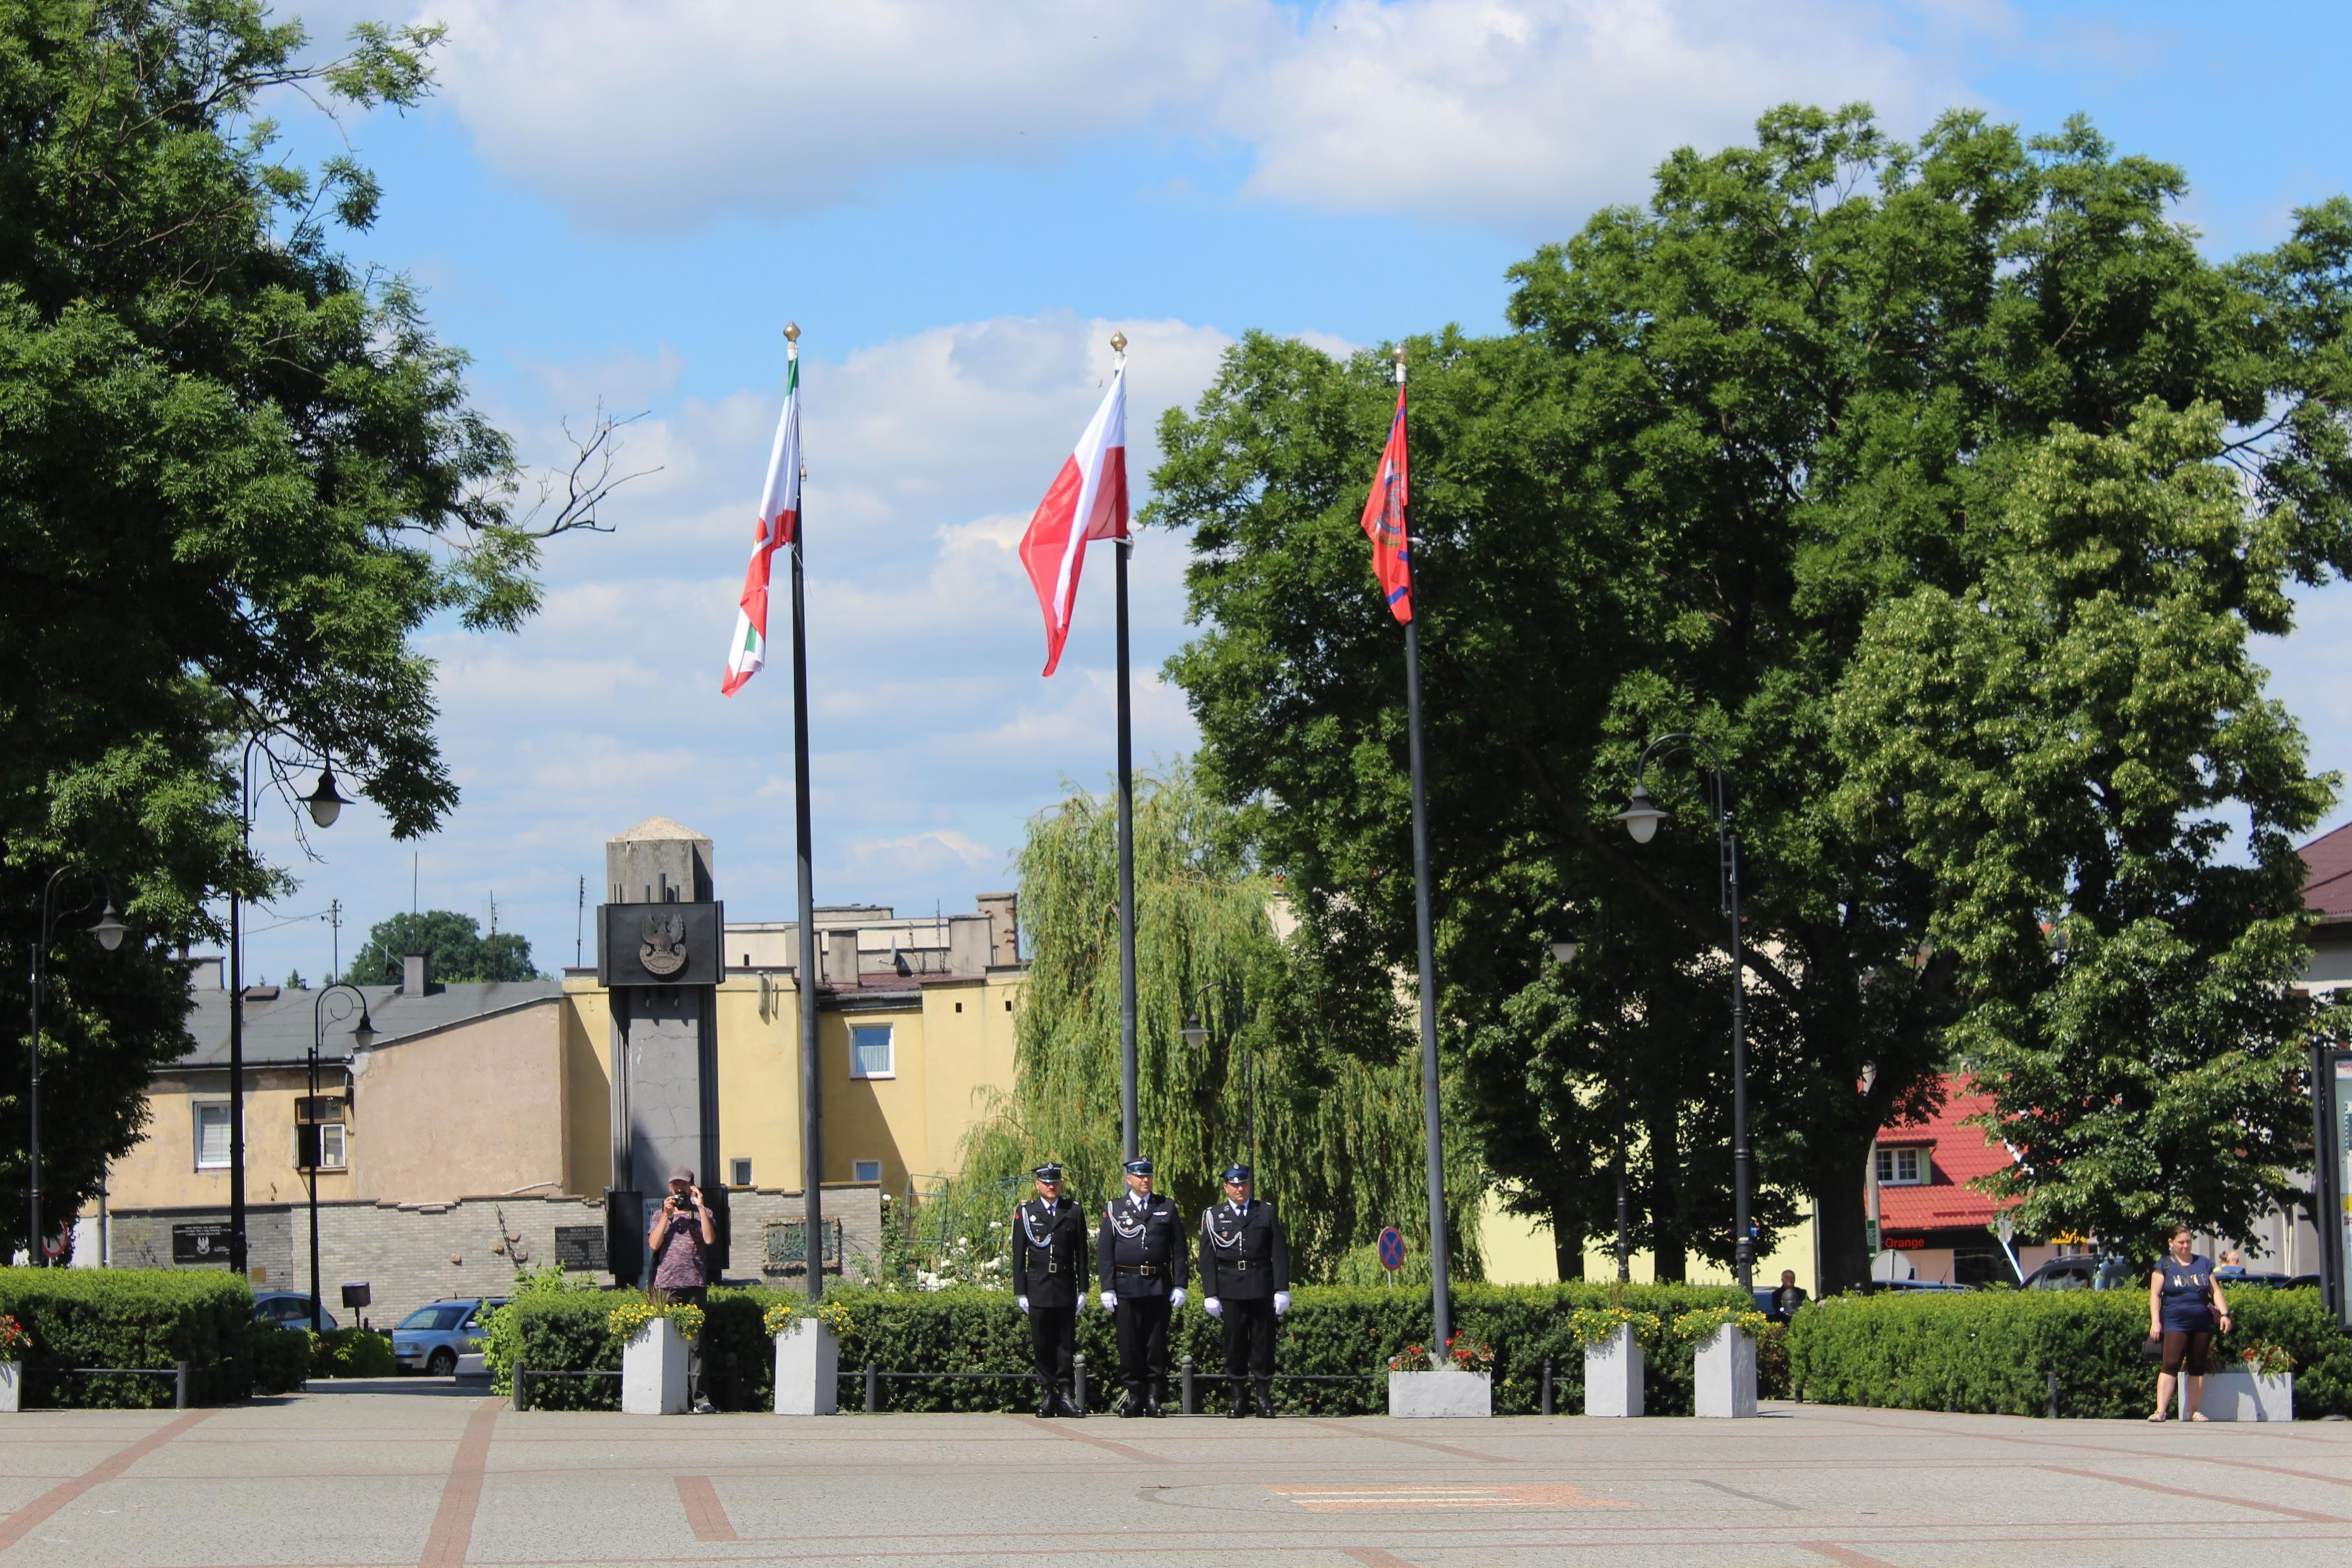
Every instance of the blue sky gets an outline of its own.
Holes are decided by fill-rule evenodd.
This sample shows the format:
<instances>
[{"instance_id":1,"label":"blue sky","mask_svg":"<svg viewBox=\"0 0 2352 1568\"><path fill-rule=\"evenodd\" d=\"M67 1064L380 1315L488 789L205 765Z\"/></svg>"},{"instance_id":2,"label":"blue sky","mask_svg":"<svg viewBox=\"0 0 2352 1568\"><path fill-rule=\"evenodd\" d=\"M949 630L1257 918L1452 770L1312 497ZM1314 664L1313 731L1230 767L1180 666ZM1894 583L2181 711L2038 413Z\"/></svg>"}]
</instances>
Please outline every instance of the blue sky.
<instances>
[{"instance_id":1,"label":"blue sky","mask_svg":"<svg viewBox=\"0 0 2352 1568\"><path fill-rule=\"evenodd\" d=\"M1225 343L1256 327L1339 349L1445 324L1498 329L1507 267L1609 203L1636 201L1664 152L1733 141L1774 102L1868 100L1903 135L1958 104L2042 131L2084 111L2121 147L2184 164L2196 186L2186 211L2218 255L2275 243L2296 205L2352 189L2352 140L2337 80L2352 24L2333 5L2266 5L2258 25L2206 5L2001 5L1993 0L1801 0L1772 5L1629 0L1026 1L1022 5L780 0L452 0L413 14L449 24L438 97L418 112L362 117L341 130L385 186L383 222L354 248L423 285L437 330L474 354L476 397L541 463L562 453L562 423L604 405L634 414L626 459L661 469L614 497L612 534L558 540L546 558L547 610L517 637L477 638L436 626L445 749L466 799L438 834L403 845L362 805L301 855L281 809L261 810L256 837L304 886L253 923L248 973L323 975L331 935L313 913L342 901L346 956L371 922L420 899L527 934L542 967L572 961L576 878L596 897L605 836L658 812L712 835L729 907L740 918L791 915L790 681L781 660L731 700L715 690L781 385L784 319L803 326L818 898L926 909L1007 884L1023 824L1072 780L1100 786L1111 767L1108 570L1089 572L1062 672L1041 682L1042 629L1012 548L1098 395L1114 328L1130 337L1130 474L1141 492L1158 411L1198 396ZM2333 676L2352 637L2345 591L2309 595L2298 632L2264 652L2322 766L2352 770L2352 706ZM1150 535L1135 561L1136 664L1150 673L1182 642L1180 541ZM1137 690L1139 760L1174 758L1194 743L1180 695L1153 678ZM336 1L291 7L322 40L395 8ZM298 146L330 138L287 109Z\"/></svg>"}]
</instances>

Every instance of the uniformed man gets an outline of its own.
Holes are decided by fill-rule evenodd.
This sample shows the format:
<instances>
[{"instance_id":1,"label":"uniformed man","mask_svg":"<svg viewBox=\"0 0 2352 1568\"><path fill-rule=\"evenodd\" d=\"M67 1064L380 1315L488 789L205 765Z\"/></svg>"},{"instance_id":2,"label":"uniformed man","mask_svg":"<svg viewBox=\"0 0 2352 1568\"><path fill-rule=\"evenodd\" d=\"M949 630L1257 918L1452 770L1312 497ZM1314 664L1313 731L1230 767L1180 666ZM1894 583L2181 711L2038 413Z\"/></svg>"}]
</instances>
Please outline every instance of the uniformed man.
<instances>
[{"instance_id":1,"label":"uniformed man","mask_svg":"<svg viewBox=\"0 0 2352 1568\"><path fill-rule=\"evenodd\" d=\"M1154 1164L1146 1157L1125 1164L1127 1193L1108 1203L1097 1239L1097 1271L1102 1281L1104 1306L1113 1312L1125 1399L1119 1414L1125 1417L1165 1416L1160 1402L1167 1373L1170 1317L1186 1300L1187 1256L1180 1215L1171 1200L1152 1191Z\"/></svg>"},{"instance_id":2,"label":"uniformed man","mask_svg":"<svg viewBox=\"0 0 2352 1568\"><path fill-rule=\"evenodd\" d=\"M1200 1249L1200 1270L1205 1311L1223 1322L1226 1373L1231 1392L1230 1419L1248 1416L1249 1384L1254 1382L1256 1414L1269 1419L1275 1415L1271 1396L1276 1319L1290 1307L1286 1239L1273 1204L1252 1199L1253 1173L1249 1166L1235 1164L1223 1171L1223 1201L1203 1212Z\"/></svg>"},{"instance_id":3,"label":"uniformed man","mask_svg":"<svg viewBox=\"0 0 2352 1568\"><path fill-rule=\"evenodd\" d=\"M1063 1168L1050 1162L1034 1169L1037 1197L1015 1208L1013 1228L1013 1281L1018 1307L1030 1320L1034 1373L1042 1392L1037 1416L1084 1416L1084 1410L1070 1391L1074 1365L1076 1321L1089 1287L1087 1227L1081 1207L1062 1197Z\"/></svg>"}]
</instances>

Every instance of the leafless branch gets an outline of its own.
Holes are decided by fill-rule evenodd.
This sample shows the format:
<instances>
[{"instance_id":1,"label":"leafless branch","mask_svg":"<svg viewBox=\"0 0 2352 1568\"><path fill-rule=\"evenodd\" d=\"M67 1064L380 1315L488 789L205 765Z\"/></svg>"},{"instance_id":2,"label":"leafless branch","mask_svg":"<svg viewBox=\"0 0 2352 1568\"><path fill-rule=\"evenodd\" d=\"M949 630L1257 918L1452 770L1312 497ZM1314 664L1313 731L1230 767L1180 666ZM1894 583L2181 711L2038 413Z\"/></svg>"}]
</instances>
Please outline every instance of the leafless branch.
<instances>
[{"instance_id":1,"label":"leafless branch","mask_svg":"<svg viewBox=\"0 0 2352 1568\"><path fill-rule=\"evenodd\" d=\"M609 414L600 400L584 439L574 433L571 419L563 422L564 434L576 451L569 469L561 474L547 470L536 477L540 497L516 522L516 528L534 538L547 538L572 531L612 532L611 527L599 521L596 509L614 491L629 482L661 471L661 466L621 472L619 432L648 415L646 410L620 419Z\"/></svg>"}]
</instances>

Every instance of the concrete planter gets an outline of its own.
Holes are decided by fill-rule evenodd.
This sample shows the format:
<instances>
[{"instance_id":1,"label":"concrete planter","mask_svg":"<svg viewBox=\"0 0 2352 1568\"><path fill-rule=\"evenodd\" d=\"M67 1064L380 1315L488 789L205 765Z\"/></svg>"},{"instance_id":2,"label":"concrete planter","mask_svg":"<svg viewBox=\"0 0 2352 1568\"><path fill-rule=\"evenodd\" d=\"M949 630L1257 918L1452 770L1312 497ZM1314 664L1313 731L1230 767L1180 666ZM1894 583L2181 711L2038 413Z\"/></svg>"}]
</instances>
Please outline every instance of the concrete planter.
<instances>
[{"instance_id":1,"label":"concrete planter","mask_svg":"<svg viewBox=\"0 0 2352 1568\"><path fill-rule=\"evenodd\" d=\"M1757 1415L1758 1366L1756 1340L1727 1322L1695 1349L1695 1414L1699 1417L1748 1418Z\"/></svg>"},{"instance_id":2,"label":"concrete planter","mask_svg":"<svg viewBox=\"0 0 2352 1568\"><path fill-rule=\"evenodd\" d=\"M21 1390L23 1385L22 1364L20 1361L12 1360L0 1363L0 1413L17 1413L21 1407Z\"/></svg>"},{"instance_id":3,"label":"concrete planter","mask_svg":"<svg viewBox=\"0 0 2352 1568\"><path fill-rule=\"evenodd\" d=\"M1643 1380L1646 1358L1641 1346L1634 1341L1630 1327L1621 1325L1607 1342L1585 1347L1584 1359L1587 1416L1637 1417L1644 1414Z\"/></svg>"},{"instance_id":4,"label":"concrete planter","mask_svg":"<svg viewBox=\"0 0 2352 1568\"><path fill-rule=\"evenodd\" d=\"M2263 1421L2288 1422L2293 1419L2292 1373L2265 1377L2242 1368L2217 1371L2205 1377L2199 1409L2210 1421ZM2179 1396L2182 1418L2187 1417L2185 1376Z\"/></svg>"},{"instance_id":5,"label":"concrete planter","mask_svg":"<svg viewBox=\"0 0 2352 1568\"><path fill-rule=\"evenodd\" d=\"M622 1385L622 1406L624 1413L635 1415L678 1415L688 1411L688 1347L674 1319L665 1316L653 1319L625 1349Z\"/></svg>"},{"instance_id":6,"label":"concrete planter","mask_svg":"<svg viewBox=\"0 0 2352 1568\"><path fill-rule=\"evenodd\" d=\"M814 1318L802 1318L774 1336L774 1414L811 1416L837 1414L839 1353L837 1339L833 1331Z\"/></svg>"},{"instance_id":7,"label":"concrete planter","mask_svg":"<svg viewBox=\"0 0 2352 1568\"><path fill-rule=\"evenodd\" d=\"M1490 1417L1492 1414L1492 1380L1489 1373L1457 1370L1390 1371L1387 1383L1388 1414L1397 1417Z\"/></svg>"}]
</instances>

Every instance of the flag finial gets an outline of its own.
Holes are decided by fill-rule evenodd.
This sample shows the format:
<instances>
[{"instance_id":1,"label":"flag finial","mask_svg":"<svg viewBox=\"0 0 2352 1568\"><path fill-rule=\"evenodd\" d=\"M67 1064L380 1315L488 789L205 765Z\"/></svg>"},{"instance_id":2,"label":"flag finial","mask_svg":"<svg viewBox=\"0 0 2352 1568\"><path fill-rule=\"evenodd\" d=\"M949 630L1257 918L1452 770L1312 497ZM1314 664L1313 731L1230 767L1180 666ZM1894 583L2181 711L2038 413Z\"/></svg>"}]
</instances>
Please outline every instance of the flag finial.
<instances>
[{"instance_id":1,"label":"flag finial","mask_svg":"<svg viewBox=\"0 0 2352 1568\"><path fill-rule=\"evenodd\" d=\"M1406 364L1408 356L1405 345L1401 342L1394 349L1392 353L1395 368L1395 379L1398 385L1402 385L1406 379Z\"/></svg>"},{"instance_id":2,"label":"flag finial","mask_svg":"<svg viewBox=\"0 0 2352 1568\"><path fill-rule=\"evenodd\" d=\"M1116 353L1123 353L1129 342L1123 332L1115 331L1109 340Z\"/></svg>"},{"instance_id":3,"label":"flag finial","mask_svg":"<svg viewBox=\"0 0 2352 1568\"><path fill-rule=\"evenodd\" d=\"M801 330L796 322L788 320L782 333L790 342L796 344L801 334Z\"/></svg>"}]
</instances>

